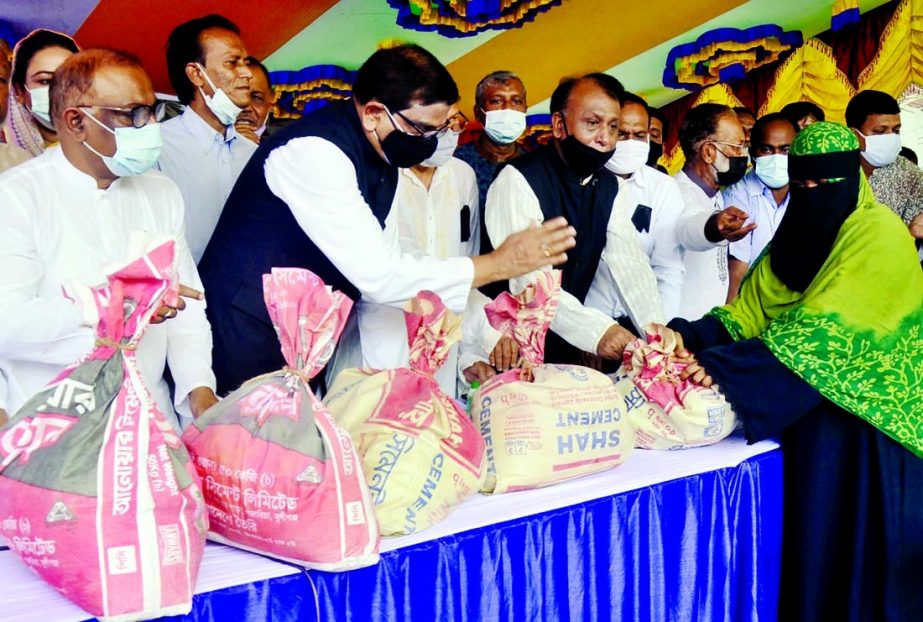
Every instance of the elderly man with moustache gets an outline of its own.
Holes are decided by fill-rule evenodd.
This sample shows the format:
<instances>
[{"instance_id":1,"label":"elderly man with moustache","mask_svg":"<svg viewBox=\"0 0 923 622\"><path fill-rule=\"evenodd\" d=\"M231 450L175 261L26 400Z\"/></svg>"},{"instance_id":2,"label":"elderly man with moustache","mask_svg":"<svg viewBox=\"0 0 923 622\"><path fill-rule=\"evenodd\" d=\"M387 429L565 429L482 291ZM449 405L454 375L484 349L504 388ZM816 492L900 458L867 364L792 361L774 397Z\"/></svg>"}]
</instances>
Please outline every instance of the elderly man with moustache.
<instances>
[{"instance_id":1,"label":"elderly man with moustache","mask_svg":"<svg viewBox=\"0 0 923 622\"><path fill-rule=\"evenodd\" d=\"M94 348L95 327L86 326L78 309L62 292L62 285L73 280L88 284L105 282L105 266L134 259L132 240L144 235L169 235L176 241L182 300L174 307L161 306L140 342L137 357L141 373L164 412L196 416L216 402L215 379L211 369L211 335L195 265L185 243L182 198L176 185L162 174L150 171L160 152L162 105L156 102L151 82L137 59L126 53L96 49L72 55L57 71L51 89L51 112L61 145L0 175L0 202L5 208L0 224L0 356L10 386L9 405L13 412L68 365ZM163 377L167 365L175 382L174 404Z\"/></svg>"},{"instance_id":2,"label":"elderly man with moustache","mask_svg":"<svg viewBox=\"0 0 923 622\"><path fill-rule=\"evenodd\" d=\"M546 362L599 364L598 359L618 360L626 346L647 323L663 319L656 281L631 225L631 207L618 179L603 168L615 152L620 120L620 99L625 92L617 79L603 73L564 80L551 96L553 140L541 148L511 162L501 170L487 194L486 227L493 244L500 244L512 233L546 219L564 215L577 231L577 244L562 269L562 292L546 345ZM587 304L594 289L618 291L618 301L626 315L617 319ZM530 275L509 282L510 291L520 292L534 276Z\"/></svg>"}]
</instances>

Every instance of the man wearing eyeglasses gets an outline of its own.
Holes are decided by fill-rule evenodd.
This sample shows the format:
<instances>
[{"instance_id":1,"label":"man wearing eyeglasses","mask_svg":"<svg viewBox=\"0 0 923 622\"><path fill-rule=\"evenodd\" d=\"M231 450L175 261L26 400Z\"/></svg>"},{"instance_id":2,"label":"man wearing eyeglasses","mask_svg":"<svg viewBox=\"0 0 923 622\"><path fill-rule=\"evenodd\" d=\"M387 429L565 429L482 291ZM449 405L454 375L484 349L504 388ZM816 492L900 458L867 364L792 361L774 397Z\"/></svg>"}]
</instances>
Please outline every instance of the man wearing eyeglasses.
<instances>
[{"instance_id":1,"label":"man wearing eyeglasses","mask_svg":"<svg viewBox=\"0 0 923 622\"><path fill-rule=\"evenodd\" d=\"M728 243L741 239L756 228L756 224L747 224L748 213L734 206L725 207L719 188L737 183L746 172L748 162L743 129L733 108L708 102L690 109L681 126L679 138L686 160L683 170L675 176L683 201L683 213L677 225L677 237L684 250L685 271L679 317L691 320L699 319L714 307L725 304L729 292Z\"/></svg>"},{"instance_id":2,"label":"man wearing eyeglasses","mask_svg":"<svg viewBox=\"0 0 923 622\"><path fill-rule=\"evenodd\" d=\"M239 175L257 148L257 143L238 133L234 126L239 114L251 104L251 81L253 74L239 29L233 22L219 15L210 15L191 20L175 28L169 36L166 55L169 77L179 99L187 107L183 113L163 124L164 148L157 167L181 187L186 210L186 229L189 246L195 261L199 261L211 236L224 205Z\"/></svg>"},{"instance_id":3,"label":"man wearing eyeglasses","mask_svg":"<svg viewBox=\"0 0 923 622\"><path fill-rule=\"evenodd\" d=\"M470 166L453 155L459 136L469 121L454 105L449 109L450 129L438 137L436 151L420 164L399 170L394 204L385 222L384 234L402 253L439 258L478 256L480 246L478 190L475 173ZM356 305L360 339L342 338L332 377L342 368L359 366L381 369L407 366L410 358L402 309L367 301L363 297ZM488 360L501 335L488 324L483 308L489 299L476 290L472 290L463 317L463 342L451 348L445 363L434 376L446 393L453 396L467 394L464 371L470 376L466 380L485 380L494 374ZM512 354L501 362L507 368L516 362L507 343L500 351Z\"/></svg>"},{"instance_id":4,"label":"man wearing eyeglasses","mask_svg":"<svg viewBox=\"0 0 923 622\"><path fill-rule=\"evenodd\" d=\"M219 393L232 390L251 377L281 368L285 364L263 301L261 278L274 266L302 267L313 271L331 287L368 302L400 308L421 290L434 291L454 312L464 312L471 288L525 273L540 265L561 263L574 243L572 230L560 219L515 235L510 243L485 256L440 258L403 253L383 229L394 202L399 169L419 165L435 153L440 137L452 131L451 106L459 100L457 87L446 69L433 55L418 46L404 45L378 50L358 70L351 100L332 103L279 131L265 141L244 170L225 207L199 266L209 297L208 312L214 335L214 357ZM346 327L347 339L355 324Z\"/></svg>"},{"instance_id":5,"label":"man wearing eyeglasses","mask_svg":"<svg viewBox=\"0 0 923 622\"><path fill-rule=\"evenodd\" d=\"M176 385L175 408L183 415L196 416L216 402L214 376L211 370L211 336L196 268L184 240L182 198L176 185L163 175L150 170L160 153L162 105L156 105L152 84L137 59L125 53L103 50L88 50L71 56L57 71L50 90L51 111L61 146L0 175L0 203L5 211L0 223L0 360L9 383L10 409L12 413L68 365L93 349L96 328L85 325L80 310L63 294L62 286L74 281L92 286L105 281L105 267L135 259L152 237L166 235L175 239L182 298L175 306L161 306L136 349L142 376L165 414L175 412L163 374L168 364Z\"/></svg>"}]
</instances>

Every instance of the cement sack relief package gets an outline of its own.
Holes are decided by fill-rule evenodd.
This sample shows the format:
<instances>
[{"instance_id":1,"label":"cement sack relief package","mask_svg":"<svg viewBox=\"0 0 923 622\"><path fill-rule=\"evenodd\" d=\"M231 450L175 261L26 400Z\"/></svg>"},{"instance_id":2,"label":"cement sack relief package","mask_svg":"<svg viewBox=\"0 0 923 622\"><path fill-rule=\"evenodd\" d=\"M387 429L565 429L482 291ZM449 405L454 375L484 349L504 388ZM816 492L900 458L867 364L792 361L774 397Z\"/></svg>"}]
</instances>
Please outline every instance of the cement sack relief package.
<instances>
[{"instance_id":1,"label":"cement sack relief package","mask_svg":"<svg viewBox=\"0 0 923 622\"><path fill-rule=\"evenodd\" d=\"M0 530L11 548L40 577L87 612L103 620L133 620L188 613L205 544L207 517L199 480L183 444L143 383L134 351L151 318L163 302L176 305L178 290L174 269L174 241L162 241L149 247L142 257L109 273L106 286L68 288L67 295L81 303L87 323L96 325L97 345L88 355L65 370L20 409L0 431Z\"/></svg>"},{"instance_id":2,"label":"cement sack relief package","mask_svg":"<svg viewBox=\"0 0 923 622\"><path fill-rule=\"evenodd\" d=\"M555 312L560 289L560 271L545 271L517 297L505 291L485 308L490 324L499 331L516 339L524 366L500 374L482 384L474 394L472 411L487 446L488 466L484 492L497 493L535 488L614 467L628 459L634 445L634 431L627 419L623 397L606 375L582 366L543 364L545 337Z\"/></svg>"},{"instance_id":3,"label":"cement sack relief package","mask_svg":"<svg viewBox=\"0 0 923 622\"><path fill-rule=\"evenodd\" d=\"M210 539L317 569L335 571L370 565L378 561L379 535L360 460L347 432L338 425L307 383L322 370L332 354L353 303L341 292L333 292L315 274L303 269L275 268L263 278L264 298L286 362L286 368L250 380L194 421L183 436L202 478L210 522Z\"/></svg>"},{"instance_id":4,"label":"cement sack relief package","mask_svg":"<svg viewBox=\"0 0 923 622\"><path fill-rule=\"evenodd\" d=\"M713 444L727 437L736 425L735 413L717 387L706 388L679 377L689 364L675 354L677 343L673 331L656 325L647 327L645 336L629 344L624 351L622 367L611 377L616 386L625 396L629 419L636 428L635 444L638 448L663 450L688 448Z\"/></svg>"},{"instance_id":5,"label":"cement sack relief package","mask_svg":"<svg viewBox=\"0 0 923 622\"><path fill-rule=\"evenodd\" d=\"M452 346L461 338L460 318L446 309L436 293L423 291L410 302L405 315L410 352L409 367L389 370L347 369L338 375L325 399L326 404L339 423L349 430L359 449L382 532L386 535L408 534L424 529L445 518L453 508L478 490L481 486L484 460L484 441L457 402L443 392L433 375L444 363Z\"/></svg>"}]
</instances>

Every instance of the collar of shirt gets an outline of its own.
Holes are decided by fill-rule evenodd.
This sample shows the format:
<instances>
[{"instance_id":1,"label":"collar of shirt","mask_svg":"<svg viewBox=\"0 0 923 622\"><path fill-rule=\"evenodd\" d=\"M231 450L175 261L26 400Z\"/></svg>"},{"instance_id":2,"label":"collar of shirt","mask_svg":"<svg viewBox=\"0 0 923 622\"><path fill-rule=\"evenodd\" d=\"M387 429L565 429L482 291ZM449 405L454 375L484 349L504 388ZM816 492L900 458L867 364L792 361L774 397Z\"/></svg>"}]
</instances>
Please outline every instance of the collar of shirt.
<instances>
[{"instance_id":1,"label":"collar of shirt","mask_svg":"<svg viewBox=\"0 0 923 622\"><path fill-rule=\"evenodd\" d=\"M744 180L745 187L748 193L752 197L761 196L769 201L772 207L777 209L785 207L789 201L790 195L788 192L781 204L777 203L771 189L756 175L755 171L752 170L745 175Z\"/></svg>"},{"instance_id":2,"label":"collar of shirt","mask_svg":"<svg viewBox=\"0 0 923 622\"><path fill-rule=\"evenodd\" d=\"M425 191L430 192L438 185L442 183L442 181L447 173L446 165L436 167L436 168L428 190L411 168L403 168L399 169L399 174L407 179L412 184L417 186Z\"/></svg>"},{"instance_id":3,"label":"collar of shirt","mask_svg":"<svg viewBox=\"0 0 923 622\"><path fill-rule=\"evenodd\" d=\"M121 178L117 178L110 185L108 189L100 189L97 182L93 177L77 168L69 161L61 148L50 149L45 152L52 161L53 165L58 171L59 177L62 182L81 191L90 192L101 192L118 187Z\"/></svg>"},{"instance_id":4,"label":"collar of shirt","mask_svg":"<svg viewBox=\"0 0 923 622\"><path fill-rule=\"evenodd\" d=\"M700 188L708 198L714 198L719 193L719 189L714 189L708 184L691 169L691 167L684 167L682 171L690 181Z\"/></svg>"},{"instance_id":5,"label":"collar of shirt","mask_svg":"<svg viewBox=\"0 0 923 622\"><path fill-rule=\"evenodd\" d=\"M232 125L227 128L225 135L215 131L191 106L187 106L182 115L182 121L185 128L201 147L204 153L209 152L215 144L222 144L227 145L229 149L235 140L239 137Z\"/></svg>"}]
</instances>

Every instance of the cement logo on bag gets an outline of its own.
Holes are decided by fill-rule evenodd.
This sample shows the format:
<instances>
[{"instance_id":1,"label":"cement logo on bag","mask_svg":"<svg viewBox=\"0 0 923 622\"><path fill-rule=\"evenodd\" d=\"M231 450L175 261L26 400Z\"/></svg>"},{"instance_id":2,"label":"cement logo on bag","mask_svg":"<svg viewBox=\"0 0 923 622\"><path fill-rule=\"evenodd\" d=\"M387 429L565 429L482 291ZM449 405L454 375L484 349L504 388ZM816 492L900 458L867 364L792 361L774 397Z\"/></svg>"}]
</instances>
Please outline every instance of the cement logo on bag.
<instances>
[{"instance_id":1,"label":"cement logo on bag","mask_svg":"<svg viewBox=\"0 0 923 622\"><path fill-rule=\"evenodd\" d=\"M364 524L366 521L363 510L363 505L361 501L353 501L345 504L346 518L347 524L351 526Z\"/></svg>"},{"instance_id":2,"label":"cement logo on bag","mask_svg":"<svg viewBox=\"0 0 923 622\"><path fill-rule=\"evenodd\" d=\"M315 466L310 465L297 476L295 480L296 482L317 484L321 482L323 478L317 470Z\"/></svg>"},{"instance_id":3,"label":"cement logo on bag","mask_svg":"<svg viewBox=\"0 0 923 622\"><path fill-rule=\"evenodd\" d=\"M110 547L107 549L108 571L110 575L116 575L131 574L137 572L136 550L134 545L126 545L128 546Z\"/></svg>"},{"instance_id":4,"label":"cement logo on bag","mask_svg":"<svg viewBox=\"0 0 923 622\"><path fill-rule=\"evenodd\" d=\"M71 510L61 501L57 501L53 505L46 517L46 522L50 523L61 522L67 522L75 520L75 516Z\"/></svg>"},{"instance_id":5,"label":"cement logo on bag","mask_svg":"<svg viewBox=\"0 0 923 622\"><path fill-rule=\"evenodd\" d=\"M77 423L79 418L56 414L25 418L7 430L0 439L0 456L5 456L0 464L0 468L4 468L13 462L16 458L20 458L20 464L25 464L35 451L54 445L63 434Z\"/></svg>"},{"instance_id":6,"label":"cement logo on bag","mask_svg":"<svg viewBox=\"0 0 923 622\"><path fill-rule=\"evenodd\" d=\"M180 531L178 525L174 524L163 525L159 526L159 533L161 538L162 548L162 566L167 566L183 564L185 560L184 559L180 538Z\"/></svg>"}]
</instances>

